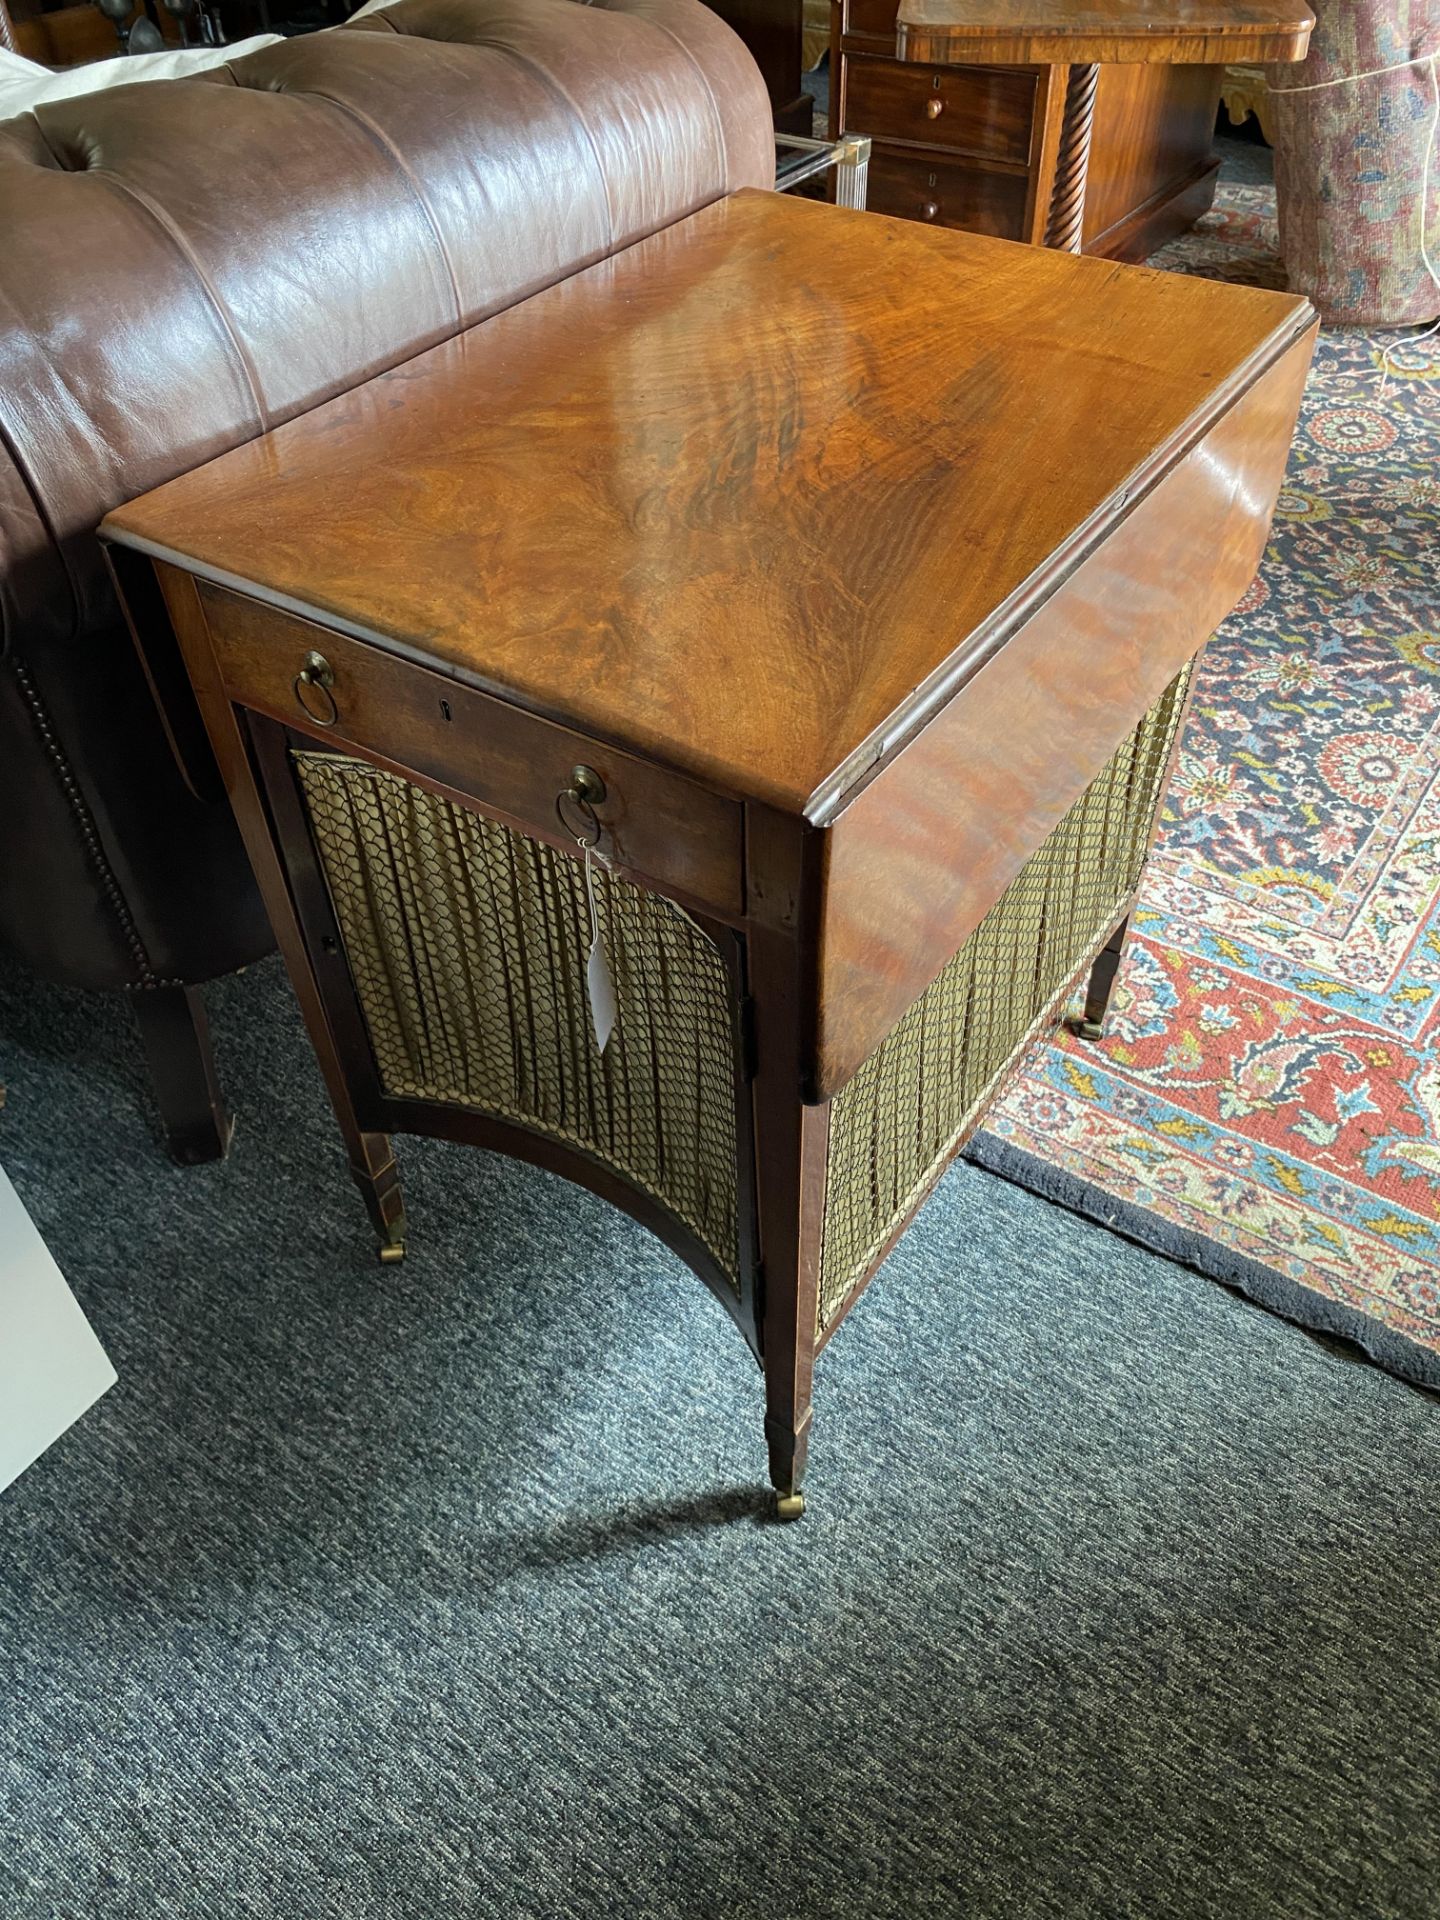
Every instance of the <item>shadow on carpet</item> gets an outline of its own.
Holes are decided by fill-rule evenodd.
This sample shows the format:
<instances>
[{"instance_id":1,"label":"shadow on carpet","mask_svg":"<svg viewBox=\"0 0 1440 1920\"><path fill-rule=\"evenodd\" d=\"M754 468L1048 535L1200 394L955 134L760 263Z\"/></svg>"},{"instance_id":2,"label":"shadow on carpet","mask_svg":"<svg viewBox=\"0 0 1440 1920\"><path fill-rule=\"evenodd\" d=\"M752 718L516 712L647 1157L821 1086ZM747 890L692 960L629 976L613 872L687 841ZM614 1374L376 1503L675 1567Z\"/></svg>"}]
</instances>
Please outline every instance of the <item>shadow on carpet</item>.
<instances>
[{"instance_id":1,"label":"shadow on carpet","mask_svg":"<svg viewBox=\"0 0 1440 1920\"><path fill-rule=\"evenodd\" d=\"M594 1198L529 1168L437 1142L402 1142L412 1252L397 1270L378 1266L283 975L274 962L211 990L221 1067L241 1120L228 1164L180 1172L159 1157L123 1008L0 976L1 1157L120 1368L121 1384L0 1501L0 1913L8 1920L291 1920L886 1917L1414 1917L1434 1913L1440 1811L1440 1426L1422 1398L1123 1241L965 1165L953 1169L821 1363L810 1515L792 1529L766 1523L759 1377L717 1306L661 1246Z\"/></svg>"}]
</instances>

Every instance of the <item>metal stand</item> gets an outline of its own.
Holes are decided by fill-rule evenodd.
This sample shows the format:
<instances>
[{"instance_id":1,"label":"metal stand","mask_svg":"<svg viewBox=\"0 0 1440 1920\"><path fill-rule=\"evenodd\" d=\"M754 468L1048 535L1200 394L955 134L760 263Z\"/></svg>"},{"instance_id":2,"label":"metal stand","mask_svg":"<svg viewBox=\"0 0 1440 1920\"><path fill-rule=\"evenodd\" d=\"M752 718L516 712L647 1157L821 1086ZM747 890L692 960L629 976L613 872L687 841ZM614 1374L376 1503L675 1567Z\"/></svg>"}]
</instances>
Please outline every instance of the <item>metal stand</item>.
<instances>
[{"instance_id":1,"label":"metal stand","mask_svg":"<svg viewBox=\"0 0 1440 1920\"><path fill-rule=\"evenodd\" d=\"M777 159L776 191L784 192L832 166L836 169L836 204L860 210L865 209L871 141L869 136L846 134L836 141L776 133L776 146L795 157Z\"/></svg>"}]
</instances>

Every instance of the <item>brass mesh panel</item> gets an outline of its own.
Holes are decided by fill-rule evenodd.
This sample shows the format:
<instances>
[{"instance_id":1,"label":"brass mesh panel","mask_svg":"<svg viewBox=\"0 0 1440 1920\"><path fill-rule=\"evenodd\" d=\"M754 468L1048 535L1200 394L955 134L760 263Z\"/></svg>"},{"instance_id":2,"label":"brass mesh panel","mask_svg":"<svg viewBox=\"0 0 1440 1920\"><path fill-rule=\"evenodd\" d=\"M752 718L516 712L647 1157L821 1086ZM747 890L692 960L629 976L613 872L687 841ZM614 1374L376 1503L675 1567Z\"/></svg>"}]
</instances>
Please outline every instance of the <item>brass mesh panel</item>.
<instances>
[{"instance_id":1,"label":"brass mesh panel","mask_svg":"<svg viewBox=\"0 0 1440 1920\"><path fill-rule=\"evenodd\" d=\"M294 757L384 1089L392 1095L479 1109L582 1149L652 1196L706 1245L730 1280L738 1284L733 992L716 944L674 905L594 866L597 909L616 992L618 1023L603 1057L594 1044L584 980L590 933L581 862L355 759L300 751Z\"/></svg>"},{"instance_id":2,"label":"brass mesh panel","mask_svg":"<svg viewBox=\"0 0 1440 1920\"><path fill-rule=\"evenodd\" d=\"M1189 675L1185 670L1023 868L974 933L831 1104L817 1325L824 1331L1016 1058L1031 1040L1097 940L1114 925L1139 879Z\"/></svg>"}]
</instances>

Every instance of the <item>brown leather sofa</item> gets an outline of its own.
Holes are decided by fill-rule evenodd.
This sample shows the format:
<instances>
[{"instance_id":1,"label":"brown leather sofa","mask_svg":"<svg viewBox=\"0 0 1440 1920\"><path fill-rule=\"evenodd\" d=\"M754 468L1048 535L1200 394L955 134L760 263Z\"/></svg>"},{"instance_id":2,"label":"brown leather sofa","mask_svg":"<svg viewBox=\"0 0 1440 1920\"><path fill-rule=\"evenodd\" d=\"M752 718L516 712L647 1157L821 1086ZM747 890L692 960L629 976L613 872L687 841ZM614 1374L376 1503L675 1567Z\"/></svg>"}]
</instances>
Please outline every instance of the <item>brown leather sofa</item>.
<instances>
[{"instance_id":1,"label":"brown leather sofa","mask_svg":"<svg viewBox=\"0 0 1440 1920\"><path fill-rule=\"evenodd\" d=\"M0 942L54 981L131 993L172 1152L189 1161L222 1153L229 1131L211 1063L197 984L265 954L272 937L183 685L156 630L145 633L159 685L147 685L94 530L107 510L742 186L773 179L770 108L756 67L730 29L694 0L403 0L391 9L326 33L284 42L197 78L120 87L0 123L0 903ZM160 618L141 598L138 619Z\"/></svg>"}]
</instances>

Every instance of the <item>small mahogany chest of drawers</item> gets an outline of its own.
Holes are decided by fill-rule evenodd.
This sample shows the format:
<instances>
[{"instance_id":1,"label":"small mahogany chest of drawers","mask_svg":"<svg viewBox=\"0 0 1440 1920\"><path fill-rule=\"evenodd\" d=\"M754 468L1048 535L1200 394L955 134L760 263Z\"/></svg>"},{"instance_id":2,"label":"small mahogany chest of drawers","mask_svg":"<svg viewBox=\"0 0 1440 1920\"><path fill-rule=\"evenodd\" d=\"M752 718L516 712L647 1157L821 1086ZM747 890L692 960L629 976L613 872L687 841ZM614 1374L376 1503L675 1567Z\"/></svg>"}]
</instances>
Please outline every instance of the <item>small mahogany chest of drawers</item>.
<instances>
[{"instance_id":1,"label":"small mahogany chest of drawers","mask_svg":"<svg viewBox=\"0 0 1440 1920\"><path fill-rule=\"evenodd\" d=\"M833 0L830 65L830 132L872 136L866 206L879 213L1039 244L1053 200L1068 71L1066 66L911 65L896 58L897 0ZM1213 139L1221 80L1219 66L1107 66L1101 74L1096 102L1084 238L1086 252L1138 261L1193 224L1212 202L1218 165Z\"/></svg>"},{"instance_id":2,"label":"small mahogany chest of drawers","mask_svg":"<svg viewBox=\"0 0 1440 1920\"><path fill-rule=\"evenodd\" d=\"M393 1132L444 1134L548 1164L627 1208L668 1240L713 1290L762 1362L771 1475L786 1515L799 1511L815 1359L1015 1060L1122 924L1144 859L1197 652L1252 579L1280 483L1314 333L1305 303L746 191L716 205L118 511L105 524L142 644L157 660L177 640L322 1064L351 1163L387 1255L404 1248ZM155 565L171 626L147 609Z\"/></svg>"}]
</instances>

